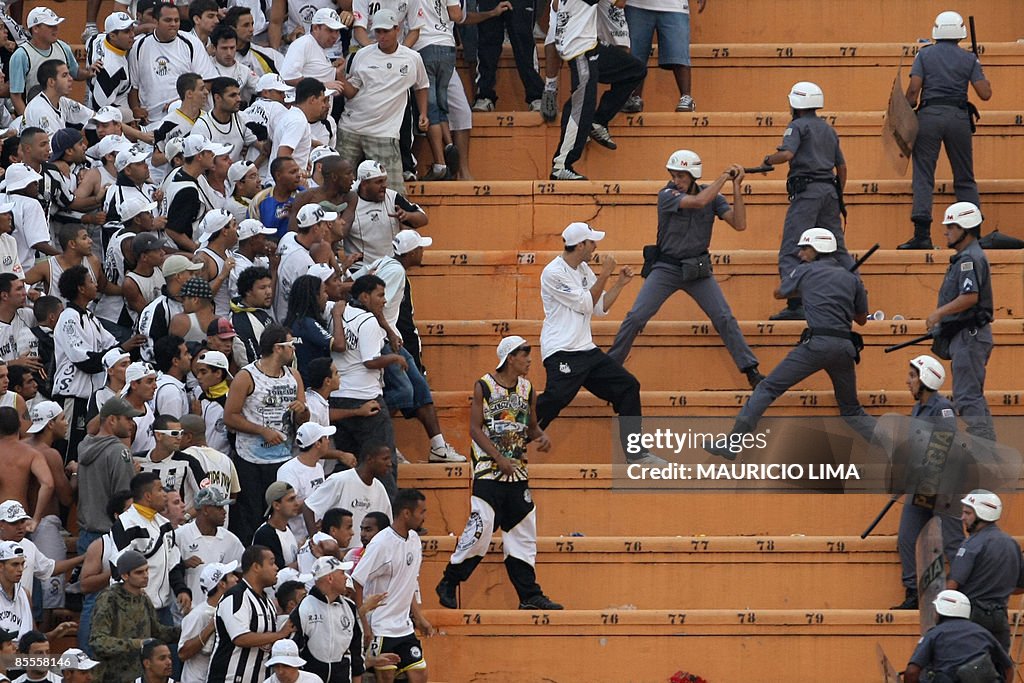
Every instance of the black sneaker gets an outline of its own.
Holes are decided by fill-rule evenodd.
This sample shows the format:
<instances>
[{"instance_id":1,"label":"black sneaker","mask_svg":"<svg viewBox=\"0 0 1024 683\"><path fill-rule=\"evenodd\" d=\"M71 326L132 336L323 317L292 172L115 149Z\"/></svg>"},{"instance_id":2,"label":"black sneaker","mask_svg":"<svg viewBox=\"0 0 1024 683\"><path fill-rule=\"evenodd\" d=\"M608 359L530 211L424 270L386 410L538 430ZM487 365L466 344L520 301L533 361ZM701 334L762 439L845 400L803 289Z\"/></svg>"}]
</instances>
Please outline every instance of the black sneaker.
<instances>
[{"instance_id":1,"label":"black sneaker","mask_svg":"<svg viewBox=\"0 0 1024 683\"><path fill-rule=\"evenodd\" d=\"M443 579L437 585L435 590L438 596L441 606L450 609L458 609L458 602L456 593L457 585Z\"/></svg>"},{"instance_id":2,"label":"black sneaker","mask_svg":"<svg viewBox=\"0 0 1024 683\"><path fill-rule=\"evenodd\" d=\"M774 321L779 321L794 320L801 321L806 319L803 307L795 308L784 308L779 312L769 317L769 320Z\"/></svg>"},{"instance_id":3,"label":"black sneaker","mask_svg":"<svg viewBox=\"0 0 1024 683\"><path fill-rule=\"evenodd\" d=\"M561 604L556 603L543 594L538 594L519 604L519 610L563 610L564 608Z\"/></svg>"},{"instance_id":4,"label":"black sneaker","mask_svg":"<svg viewBox=\"0 0 1024 683\"><path fill-rule=\"evenodd\" d=\"M914 589L908 588L905 591L905 597L904 602L889 609L893 610L915 610L919 609L919 602L917 593Z\"/></svg>"},{"instance_id":5,"label":"black sneaker","mask_svg":"<svg viewBox=\"0 0 1024 683\"><path fill-rule=\"evenodd\" d=\"M765 379L765 376L759 372L757 364L750 367L744 370L747 379L752 390L756 388L759 383Z\"/></svg>"}]
</instances>

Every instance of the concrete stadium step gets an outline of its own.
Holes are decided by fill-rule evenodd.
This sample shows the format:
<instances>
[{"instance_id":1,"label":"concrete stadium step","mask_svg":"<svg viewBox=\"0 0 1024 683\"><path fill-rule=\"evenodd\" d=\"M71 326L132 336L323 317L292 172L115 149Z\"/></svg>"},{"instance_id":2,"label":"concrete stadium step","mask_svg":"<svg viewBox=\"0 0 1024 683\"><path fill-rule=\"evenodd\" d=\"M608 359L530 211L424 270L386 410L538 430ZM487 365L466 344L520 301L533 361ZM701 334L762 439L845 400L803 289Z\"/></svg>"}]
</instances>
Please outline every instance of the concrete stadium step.
<instances>
[{"instance_id":1,"label":"concrete stadium step","mask_svg":"<svg viewBox=\"0 0 1024 683\"><path fill-rule=\"evenodd\" d=\"M691 538L717 536L809 536L833 540L861 533L889 498L885 494L825 494L802 491L763 493L739 491L627 491L614 482L612 465L593 463L591 449L603 435L591 429L589 440L556 440L560 419L549 428L554 446L550 454L531 453L530 488L538 509L538 534L562 541L575 540L574 532L588 536L623 536L625 541L636 536L658 536ZM464 464L405 464L398 469L401 486L419 488L428 496L426 525L433 536L461 535L468 519L471 489L471 466ZM1012 532L1024 525L1024 494L1003 492L1004 514L1001 525ZM875 537L894 537L897 532L900 512L899 505L887 515L873 533ZM575 456L575 460L552 465L551 459Z\"/></svg>"},{"instance_id":2,"label":"concrete stadium step","mask_svg":"<svg viewBox=\"0 0 1024 683\"><path fill-rule=\"evenodd\" d=\"M452 301L459 301L458 317L463 320L482 319L511 321L544 318L539 279L544 268L561 251L446 251L430 248L424 253L424 266L411 271L413 294L421 336L445 336L450 327L425 327L425 321L443 321L453 316ZM936 306L937 296L952 251L915 251L879 250L861 268L872 312L882 310L888 319L898 314L908 317L926 316ZM715 275L737 319L765 320L783 305L771 297L779 282L777 251L746 250L738 251L719 250L713 243L711 256ZM997 320L1024 315L1024 251L989 251ZM687 295L673 296L658 314L658 321L707 319L698 306ZM610 318L622 320L640 291L642 280L637 276L616 302ZM638 275L643 262L642 251L621 251L600 245L602 249L613 254L620 266L629 264ZM500 286L480 286L485 277ZM600 251L591 267L599 271ZM600 225L615 233L615 225Z\"/></svg>"},{"instance_id":3,"label":"concrete stadium step","mask_svg":"<svg viewBox=\"0 0 1024 683\"><path fill-rule=\"evenodd\" d=\"M577 397L546 430L554 445L552 452L535 455L537 462L566 464L577 463L607 464L611 462L614 413L608 403L582 390ZM707 428L715 426L718 431L727 431L740 408L749 397L749 389L736 389L728 391L663 391L641 390L641 399L645 417L717 420L708 423ZM438 391L433 394L442 429L447 439L465 454L469 453L469 424L470 392L463 391ZM785 393L767 410L768 417L836 417L838 412L831 389L798 389ZM859 391L857 396L867 412L877 417L888 414L909 415L913 403L907 391L873 388ZM426 462L428 451L424 432L418 421L395 419L394 424L398 446L411 462ZM1018 389L988 390L985 397L995 417L1015 417L1020 415L1024 396ZM1001 438L1016 437L1020 421L999 424ZM543 372L534 372L534 387L541 392L544 382Z\"/></svg>"},{"instance_id":4,"label":"concrete stadium step","mask_svg":"<svg viewBox=\"0 0 1024 683\"><path fill-rule=\"evenodd\" d=\"M729 42L714 44L702 42L691 45L693 76L692 94L699 112L773 110L788 108L787 95L795 81L813 81L823 88L827 109L831 111L885 110L898 69L903 64L903 83L906 87L913 58L922 47L917 42L889 43L848 41L839 43L759 42L752 44ZM1024 85L1020 66L1024 61L1024 43L987 41L979 45L984 73L993 85L993 97L983 108L993 110L1015 108L1019 104L1016 94ZM674 112L679 96L672 71L657 68L657 51L648 61L648 73L644 89L645 112ZM499 63L497 86L498 109L510 111L525 111L527 107L510 48L506 47ZM569 91L569 68L562 67L560 81L560 105L566 101ZM931 26L932 16L922 24L922 31ZM969 49L969 42L961 45Z\"/></svg>"},{"instance_id":5,"label":"concrete stadium step","mask_svg":"<svg viewBox=\"0 0 1024 683\"><path fill-rule=\"evenodd\" d=\"M768 102L761 111L751 109L755 102L748 101L731 106L703 108L701 112L681 113L659 111L618 115L608 127L619 148L614 151L589 143L575 169L593 180L665 179L664 161L677 147L691 148L703 157L706 177L714 178L732 162L757 167L763 157L777 148L791 116L774 101ZM548 179L552 159L559 140L559 125L544 123L539 112L498 112L475 115L471 157L473 176L480 179L522 180ZM851 175L858 178L899 179L883 151L880 136L886 99L861 111L827 100L829 107L821 114L836 126ZM997 111L995 103L984 112L973 140L975 173L979 178L1015 178L1020 174L1016 165L1005 161L1024 145L1024 114L1014 110ZM937 168L938 178L952 176L945 155L941 155ZM775 175L784 180L786 168L781 166Z\"/></svg>"},{"instance_id":6,"label":"concrete stadium step","mask_svg":"<svg viewBox=\"0 0 1024 683\"><path fill-rule=\"evenodd\" d=\"M638 250L655 239L657 224L656 195L668 180L664 180L551 182L539 181L416 182L405 185L410 199L425 208L431 224L422 231L435 240L427 255L429 261L434 250L515 250L522 252L562 249L561 231L569 222L585 220L608 232L601 250ZM846 236L849 248L865 249L877 242L889 250L910 236L910 209L912 198L909 179L887 180L860 177L848 180L845 197L850 216ZM721 222L716 223L712 245L715 250L750 249L777 250L788 202L784 178L785 169L780 167L772 181L761 175L749 176L742 189L747 212L748 230L738 233ZM1020 218L1024 213L1024 180L983 180L979 182L985 218L984 233L997 228L1010 235L1024 235ZM934 240L942 245L941 212L954 200L952 181L942 176L936 184ZM710 182L727 164L714 165L705 154L705 181ZM725 194L732 201L730 186ZM708 153L718 156L713 147Z\"/></svg>"},{"instance_id":7,"label":"concrete stadium step","mask_svg":"<svg viewBox=\"0 0 1024 683\"><path fill-rule=\"evenodd\" d=\"M876 643L882 645L894 665L902 670L919 637L918 613L869 610L688 610L681 607L668 610L573 610L546 612L522 611L426 610L426 616L442 634L424 641L425 653L432 674L455 680L494 683L524 683L594 681L605 683L664 682L679 670L697 674L710 681L820 681L826 668L828 681L855 683L880 679L875 653ZM614 594L618 585L600 588ZM630 581L623 575L618 583Z\"/></svg>"},{"instance_id":8,"label":"concrete stadium step","mask_svg":"<svg viewBox=\"0 0 1024 683\"><path fill-rule=\"evenodd\" d=\"M883 610L904 600L895 536L873 536L863 540L856 536L772 536L578 537L538 537L536 563L539 582L546 594L569 609L608 610L628 604L630 609L656 609L671 605L685 605L687 609L850 609ZM462 610L496 610L516 608L518 601L503 564L503 542L498 535L492 541L487 555L468 581L460 584L459 599ZM421 538L424 558L420 579L425 608L441 608L434 590L459 539L455 536ZM545 507L538 514L551 514Z\"/></svg>"}]
</instances>

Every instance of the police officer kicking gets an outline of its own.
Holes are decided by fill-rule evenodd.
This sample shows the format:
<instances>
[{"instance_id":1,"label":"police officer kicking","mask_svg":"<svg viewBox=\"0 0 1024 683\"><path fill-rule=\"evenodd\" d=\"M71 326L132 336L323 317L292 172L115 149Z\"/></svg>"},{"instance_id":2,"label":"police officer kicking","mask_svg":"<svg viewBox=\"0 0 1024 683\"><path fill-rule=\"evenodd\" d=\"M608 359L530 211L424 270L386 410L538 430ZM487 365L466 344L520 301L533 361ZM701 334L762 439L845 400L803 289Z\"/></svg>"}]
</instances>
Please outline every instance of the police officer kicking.
<instances>
[{"instance_id":1,"label":"police officer kicking","mask_svg":"<svg viewBox=\"0 0 1024 683\"><path fill-rule=\"evenodd\" d=\"M639 429L641 410L639 381L593 343L590 319L595 315L604 317L634 275L630 266L623 266L614 283L605 291L617 263L611 254L603 254L600 275L595 275L588 264L605 233L592 229L587 223L573 222L562 231L565 250L545 267L541 276L541 296L545 313L540 340L542 358L546 373L546 388L537 400L536 410L539 427L544 430L575 397L582 387L601 399L610 402L617 416L637 418L620 433L624 442L630 429ZM661 459L645 451L631 458L627 455L629 462L664 463Z\"/></svg>"},{"instance_id":2,"label":"police officer kicking","mask_svg":"<svg viewBox=\"0 0 1024 683\"><path fill-rule=\"evenodd\" d=\"M898 548L902 570L902 582L905 588L904 602L890 609L911 610L918 609L916 553L916 541L922 530L931 518L936 515L940 517L946 558L950 563L964 539L960 516L954 506L955 500L946 495L927 495L916 491L906 496L898 530ZM955 432L957 427L955 414L952 403L938 393L945 380L945 370L939 360L927 355L920 355L910 360L907 385L915 401L911 414L913 419L925 421L935 430ZM914 453L917 458L924 454Z\"/></svg>"},{"instance_id":3,"label":"police officer kicking","mask_svg":"<svg viewBox=\"0 0 1024 683\"><path fill-rule=\"evenodd\" d=\"M965 681L1002 681L1011 679L1013 662L1007 653L986 630L969 619L972 612L972 603L964 594L955 590L943 590L933 602L938 614L938 623L922 637L908 663L903 679L904 683L918 683L923 680L935 683L953 683ZM969 662L974 666L965 668L975 674L971 677L962 677L961 671ZM979 674L981 670L987 671L984 675Z\"/></svg>"},{"instance_id":4,"label":"police officer kicking","mask_svg":"<svg viewBox=\"0 0 1024 683\"><path fill-rule=\"evenodd\" d=\"M960 591L970 599L972 605L970 620L988 629L1004 649L1009 649L1010 639L1007 610L1008 598L1022 583L1022 560L1021 549L1016 540L996 526L1002 512L1002 502L997 495L989 491L979 489L968 494L962 501L962 521L969 535L952 560L946 588Z\"/></svg>"},{"instance_id":5,"label":"police officer kicking","mask_svg":"<svg viewBox=\"0 0 1024 683\"><path fill-rule=\"evenodd\" d=\"M938 306L926 319L926 328L931 331L940 325L933 348L940 357L950 360L953 378L952 397L954 406L967 425L967 431L972 435L995 441L996 436L990 410L984 395L986 368L993 346L993 336L990 324L994 313L989 263L978 241L983 218L977 206L968 202L957 202L946 209L943 222L948 247L955 250L939 291Z\"/></svg>"},{"instance_id":6,"label":"police officer kicking","mask_svg":"<svg viewBox=\"0 0 1024 683\"><path fill-rule=\"evenodd\" d=\"M764 378L758 371L758 362L743 336L718 283L713 276L708 249L716 216L738 231L745 231L747 226L741 184L744 176L742 166L732 165L710 185L700 185L697 181L703 176L700 156L690 150L677 150L669 158L666 166L672 179L658 194L658 221L657 244L645 249L645 281L635 302L622 324L607 355L623 364L636 337L669 297L677 291L683 291L690 295L707 315L729 351L737 367L746 375L752 389ZM732 184L734 206L730 207L721 190L730 179Z\"/></svg>"},{"instance_id":7,"label":"police officer kicking","mask_svg":"<svg viewBox=\"0 0 1024 683\"><path fill-rule=\"evenodd\" d=\"M967 101L969 83L981 100L988 101L992 95L991 85L984 75L977 56L959 47L958 43L968 36L962 17L954 11L944 11L937 16L932 31L933 45L922 47L915 58L906 95L911 107L917 107L919 96L921 101L917 111L918 131L912 154L913 166L912 186L913 198L911 218L914 225L914 236L897 249L932 249L931 228L935 170L940 148L943 144L952 170L955 196L958 201L981 205L973 170L972 135L975 129L972 117L978 111Z\"/></svg>"},{"instance_id":8,"label":"police officer kicking","mask_svg":"<svg viewBox=\"0 0 1024 683\"><path fill-rule=\"evenodd\" d=\"M536 441L541 452L549 451L551 443L538 425L535 408L536 396L527 376L531 364L530 347L524 337L510 336L502 339L497 348L498 365L495 371L486 374L475 383L472 401L470 430L472 439L473 484L470 517L436 589L441 606L452 609L458 608L456 590L460 582L467 580L488 551L493 532L500 527L503 533L504 562L510 579L518 595L519 609L562 610L562 606L545 596L536 580L536 510L528 483L527 446L529 441Z\"/></svg>"},{"instance_id":9,"label":"police officer kicking","mask_svg":"<svg viewBox=\"0 0 1024 683\"><path fill-rule=\"evenodd\" d=\"M797 243L803 231L811 227L827 228L836 240L835 258L848 269L854 262L847 252L844 240L842 220L845 210L842 194L847 178L847 168L836 131L815 112L824 107L824 96L820 87L811 82L799 82L793 86L788 96L793 118L783 135L778 151L765 157L764 163L770 165L789 163L787 190L790 203L784 223L779 255L779 273L783 282L800 261L797 255ZM773 320L804 320L805 316L799 296L787 298L787 307L769 318Z\"/></svg>"},{"instance_id":10,"label":"police officer kicking","mask_svg":"<svg viewBox=\"0 0 1024 683\"><path fill-rule=\"evenodd\" d=\"M855 364L859 358L860 336L852 332L852 324L865 325L868 309L867 294L859 277L844 267L837 257L837 242L832 232L824 228L812 228L804 232L798 242L800 263L774 292L777 299L796 296L802 297L808 326L801 336L800 342L757 387L737 417L732 432L737 433L752 433L767 408L787 390L815 372L825 370L830 378L841 415L866 439L871 439L875 421L862 409L857 396ZM731 460L737 456L727 449L709 448L709 452Z\"/></svg>"}]
</instances>

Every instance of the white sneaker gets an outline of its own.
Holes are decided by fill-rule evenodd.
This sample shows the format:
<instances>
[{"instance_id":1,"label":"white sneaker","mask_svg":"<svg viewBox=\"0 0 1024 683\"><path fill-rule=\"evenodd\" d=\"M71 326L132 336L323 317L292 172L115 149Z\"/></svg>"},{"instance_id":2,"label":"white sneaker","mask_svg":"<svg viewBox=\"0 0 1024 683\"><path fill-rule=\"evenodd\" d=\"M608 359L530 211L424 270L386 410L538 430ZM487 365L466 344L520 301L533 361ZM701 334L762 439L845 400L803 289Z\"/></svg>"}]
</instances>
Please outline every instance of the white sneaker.
<instances>
[{"instance_id":1,"label":"white sneaker","mask_svg":"<svg viewBox=\"0 0 1024 683\"><path fill-rule=\"evenodd\" d=\"M396 446L395 450L397 462L398 465L405 464L410 464L410 461L407 460L400 450Z\"/></svg>"},{"instance_id":2,"label":"white sneaker","mask_svg":"<svg viewBox=\"0 0 1024 683\"><path fill-rule=\"evenodd\" d=\"M88 43L89 39L99 34L98 28L95 24L86 25L86 27L82 34L82 39L83 43Z\"/></svg>"},{"instance_id":3,"label":"white sneaker","mask_svg":"<svg viewBox=\"0 0 1024 683\"><path fill-rule=\"evenodd\" d=\"M542 112L542 99L537 99L532 101L529 105L529 111L534 112Z\"/></svg>"},{"instance_id":4,"label":"white sneaker","mask_svg":"<svg viewBox=\"0 0 1024 683\"><path fill-rule=\"evenodd\" d=\"M466 457L456 452L454 448L446 442L444 446L439 448L435 447L431 448L429 456L429 462L434 463L460 463L468 461Z\"/></svg>"},{"instance_id":5,"label":"white sneaker","mask_svg":"<svg viewBox=\"0 0 1024 683\"><path fill-rule=\"evenodd\" d=\"M478 98L474 103L472 107L472 111L477 112L492 112L495 108L494 102L488 98Z\"/></svg>"},{"instance_id":6,"label":"white sneaker","mask_svg":"<svg viewBox=\"0 0 1024 683\"><path fill-rule=\"evenodd\" d=\"M585 176L576 172L570 168L564 168L560 169L553 169L549 177L552 180L588 180Z\"/></svg>"},{"instance_id":7,"label":"white sneaker","mask_svg":"<svg viewBox=\"0 0 1024 683\"><path fill-rule=\"evenodd\" d=\"M675 110L677 112L691 112L695 111L695 103L693 99L690 95L683 95L679 100Z\"/></svg>"}]
</instances>

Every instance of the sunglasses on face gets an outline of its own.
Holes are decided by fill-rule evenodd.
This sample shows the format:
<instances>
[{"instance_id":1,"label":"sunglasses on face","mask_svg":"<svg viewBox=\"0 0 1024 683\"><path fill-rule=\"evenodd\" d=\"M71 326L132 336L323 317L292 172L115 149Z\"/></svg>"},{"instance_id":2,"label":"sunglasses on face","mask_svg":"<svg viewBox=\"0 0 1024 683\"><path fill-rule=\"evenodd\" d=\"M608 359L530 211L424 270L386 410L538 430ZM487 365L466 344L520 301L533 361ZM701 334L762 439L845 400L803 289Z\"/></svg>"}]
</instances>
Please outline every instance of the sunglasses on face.
<instances>
[{"instance_id":1,"label":"sunglasses on face","mask_svg":"<svg viewBox=\"0 0 1024 683\"><path fill-rule=\"evenodd\" d=\"M169 436L173 438L180 438L183 434L184 430L182 429L167 430L163 429L157 429L153 431L158 434Z\"/></svg>"}]
</instances>

